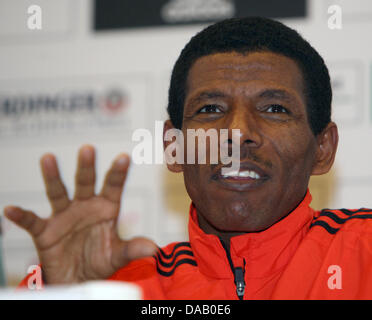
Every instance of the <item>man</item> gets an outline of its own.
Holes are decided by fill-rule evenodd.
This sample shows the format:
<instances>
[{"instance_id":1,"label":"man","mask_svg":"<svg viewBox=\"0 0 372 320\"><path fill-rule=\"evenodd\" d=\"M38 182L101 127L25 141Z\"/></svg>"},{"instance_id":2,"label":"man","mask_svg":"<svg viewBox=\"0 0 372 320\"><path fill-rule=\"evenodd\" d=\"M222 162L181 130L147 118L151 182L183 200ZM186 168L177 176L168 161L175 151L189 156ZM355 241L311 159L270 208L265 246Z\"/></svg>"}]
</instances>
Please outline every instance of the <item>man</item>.
<instances>
[{"instance_id":1,"label":"man","mask_svg":"<svg viewBox=\"0 0 372 320\"><path fill-rule=\"evenodd\" d=\"M230 146L238 144L240 152L239 171L221 171L228 166L219 163L194 164L176 162L168 165L169 171L183 172L186 189L191 198L189 226L189 242L173 243L161 249L148 239L140 238L124 241L117 236L116 227L122 190L130 160L126 154L119 155L108 172L101 193L95 194L94 148L85 145L79 152L74 199L69 199L59 175L55 157L49 153L40 160L47 192L53 211L50 219L40 219L33 213L17 207L6 207L5 212L7 217L32 235L38 252L46 284L73 283L96 279L107 279L134 282L142 288L146 299L335 299L372 298L372 277L369 268L372 262L372 211L368 209L315 211L309 207L311 196L308 190L310 176L328 173L334 161L338 142L337 125L330 120L332 95L328 71L322 58L297 32L278 22L262 18L228 19L210 26L192 38L183 50L174 67L170 84L168 110L170 119L165 122L164 133L176 127L185 133L189 129L229 129L229 134L224 142ZM239 140L231 135L232 129L240 129ZM164 139L165 149L173 142Z\"/></svg>"}]
</instances>

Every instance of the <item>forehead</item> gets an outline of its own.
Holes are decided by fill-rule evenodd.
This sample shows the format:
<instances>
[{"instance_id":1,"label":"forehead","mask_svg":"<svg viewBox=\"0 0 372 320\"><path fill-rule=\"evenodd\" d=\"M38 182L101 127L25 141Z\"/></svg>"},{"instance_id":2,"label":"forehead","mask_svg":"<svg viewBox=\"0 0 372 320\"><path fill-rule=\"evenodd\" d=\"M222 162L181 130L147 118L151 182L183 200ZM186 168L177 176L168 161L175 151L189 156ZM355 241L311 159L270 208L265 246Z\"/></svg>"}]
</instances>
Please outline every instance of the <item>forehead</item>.
<instances>
[{"instance_id":1,"label":"forehead","mask_svg":"<svg viewBox=\"0 0 372 320\"><path fill-rule=\"evenodd\" d=\"M224 87L225 90L232 91L242 90L247 94L251 93L249 91L259 90L269 86L275 88L285 89L291 93L298 96L303 99L303 81L302 72L295 61L282 55L269 52L256 52L244 54L233 52L227 53L219 53L202 57L196 60L189 72L187 83L187 96L200 89L213 86Z\"/></svg>"}]
</instances>

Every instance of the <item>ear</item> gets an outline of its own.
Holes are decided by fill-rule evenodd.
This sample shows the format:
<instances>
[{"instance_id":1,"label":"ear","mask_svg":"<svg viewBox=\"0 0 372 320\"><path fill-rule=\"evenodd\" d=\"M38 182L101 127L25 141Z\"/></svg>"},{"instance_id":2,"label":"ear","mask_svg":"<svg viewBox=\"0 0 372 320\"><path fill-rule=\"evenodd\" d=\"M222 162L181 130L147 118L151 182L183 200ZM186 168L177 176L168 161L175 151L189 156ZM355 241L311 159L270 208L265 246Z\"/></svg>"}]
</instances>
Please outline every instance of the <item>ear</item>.
<instances>
[{"instance_id":1,"label":"ear","mask_svg":"<svg viewBox=\"0 0 372 320\"><path fill-rule=\"evenodd\" d=\"M317 150L316 157L312 172L312 175L321 175L327 173L331 168L334 162L338 144L338 139L339 139L337 126L334 122L330 122L324 130L316 137L317 141Z\"/></svg>"},{"instance_id":2,"label":"ear","mask_svg":"<svg viewBox=\"0 0 372 320\"><path fill-rule=\"evenodd\" d=\"M171 144L173 144L177 143L177 139L176 138L172 138L172 142L165 139L166 133L168 130L173 129L177 130L173 125L171 121L167 119L164 123L163 134L163 148L165 153L167 149ZM168 161L166 161L168 170L178 173L183 171L183 164L182 164L177 161L173 163L168 163ZM171 156L176 157L176 152L174 149ZM183 152L183 145L179 146ZM183 134L181 137L183 143ZM182 160L183 158L183 154L182 155Z\"/></svg>"}]
</instances>

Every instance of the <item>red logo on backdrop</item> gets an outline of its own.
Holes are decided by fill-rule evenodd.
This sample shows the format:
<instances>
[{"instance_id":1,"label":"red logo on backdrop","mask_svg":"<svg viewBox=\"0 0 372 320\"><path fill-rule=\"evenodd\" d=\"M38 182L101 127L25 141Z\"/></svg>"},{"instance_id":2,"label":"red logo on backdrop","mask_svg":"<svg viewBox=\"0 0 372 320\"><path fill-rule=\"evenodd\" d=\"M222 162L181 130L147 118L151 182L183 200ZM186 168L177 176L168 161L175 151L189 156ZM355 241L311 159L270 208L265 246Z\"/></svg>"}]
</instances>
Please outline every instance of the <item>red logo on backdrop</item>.
<instances>
[{"instance_id":1,"label":"red logo on backdrop","mask_svg":"<svg viewBox=\"0 0 372 320\"><path fill-rule=\"evenodd\" d=\"M120 112L125 108L127 104L127 100L126 96L123 92L122 90L114 89L115 90L111 90L105 95L104 100L102 104L102 108L104 112L112 114L116 114Z\"/></svg>"}]
</instances>

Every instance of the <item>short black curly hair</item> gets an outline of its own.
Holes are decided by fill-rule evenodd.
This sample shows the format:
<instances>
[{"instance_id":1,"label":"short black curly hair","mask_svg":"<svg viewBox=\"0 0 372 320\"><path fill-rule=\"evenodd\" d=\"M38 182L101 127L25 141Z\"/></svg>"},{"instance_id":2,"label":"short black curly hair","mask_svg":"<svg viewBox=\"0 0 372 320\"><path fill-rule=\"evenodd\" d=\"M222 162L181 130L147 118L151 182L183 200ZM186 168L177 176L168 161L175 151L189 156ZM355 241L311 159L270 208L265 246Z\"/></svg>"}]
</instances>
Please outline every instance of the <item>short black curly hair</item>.
<instances>
[{"instance_id":1,"label":"short black curly hair","mask_svg":"<svg viewBox=\"0 0 372 320\"><path fill-rule=\"evenodd\" d=\"M329 73L324 61L317 51L296 31L275 20L259 17L248 17L244 18L235 18L224 20L209 26L195 35L183 49L173 68L168 95L168 103L167 112L172 123L178 130L182 128L184 104L187 91L187 81L189 70L198 58L216 53L234 52L243 53L262 51L268 51L286 56L296 61L302 72L305 86L305 95L309 124L315 136L321 132L331 120L331 110L332 92Z\"/></svg>"}]
</instances>

